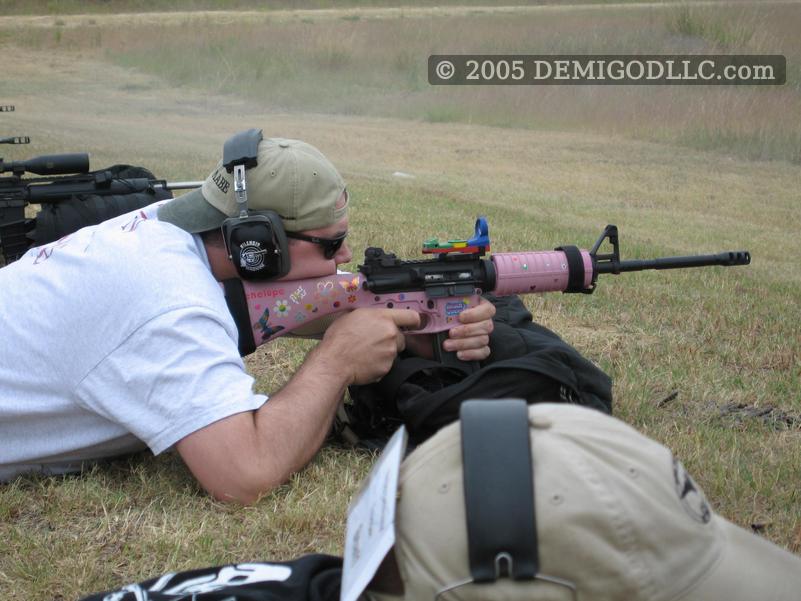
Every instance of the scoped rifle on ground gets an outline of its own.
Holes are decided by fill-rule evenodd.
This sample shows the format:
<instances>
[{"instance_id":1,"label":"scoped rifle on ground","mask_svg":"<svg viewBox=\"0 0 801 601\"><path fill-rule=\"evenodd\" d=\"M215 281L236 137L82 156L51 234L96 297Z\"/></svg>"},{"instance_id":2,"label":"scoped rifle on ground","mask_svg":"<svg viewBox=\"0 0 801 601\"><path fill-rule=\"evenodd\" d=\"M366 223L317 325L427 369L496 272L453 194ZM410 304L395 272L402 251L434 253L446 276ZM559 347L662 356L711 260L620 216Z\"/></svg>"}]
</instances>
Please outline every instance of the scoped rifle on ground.
<instances>
[{"instance_id":1,"label":"scoped rifle on ground","mask_svg":"<svg viewBox=\"0 0 801 601\"><path fill-rule=\"evenodd\" d=\"M367 248L363 263L355 274L339 274L321 278L261 283L237 280L226 286L226 294L239 329L240 352L247 354L260 344L302 328L309 322L337 312L362 307L410 309L420 313L422 326L418 333L435 333L438 338L437 351L450 328L458 324L458 313L478 303L482 293L488 292L498 296L558 291L591 294L595 289L598 276L650 269L672 269L718 265L723 266L748 265L751 259L749 251L732 251L709 255L671 257L646 260L620 260L618 228L609 224L590 250L582 250L574 246L563 246L551 251L532 251L496 253L485 259L490 247L487 219L478 217L473 238L442 243L435 239L425 241L423 253L435 255L434 259L402 260L380 248ZM601 252L601 246L608 241L612 252ZM455 361L454 357L438 356L441 361Z\"/></svg>"},{"instance_id":2,"label":"scoped rifle on ground","mask_svg":"<svg viewBox=\"0 0 801 601\"><path fill-rule=\"evenodd\" d=\"M0 159L0 173L11 172L10 176L0 177L0 244L6 264L16 260L31 247L45 244L87 225L92 225L159 200L173 197L170 190L199 187L203 182L181 182L171 183L157 179L148 170L128 165L116 165L99 171L89 171L89 158L86 153L41 156L24 161L7 162ZM25 217L25 206L38 203L43 209L33 218ZM47 177L24 178L27 172Z\"/></svg>"},{"instance_id":3,"label":"scoped rifle on ground","mask_svg":"<svg viewBox=\"0 0 801 601\"><path fill-rule=\"evenodd\" d=\"M5 161L0 157L0 174L10 172L10 176L0 176L0 249L6 264L15 261L31 247L46 244L85 226L94 224L163 199L172 198L172 190L199 187L203 182L179 182L171 183L158 179L148 170L128 165L115 165L102 170L90 171L88 153L76 153L40 156L22 161ZM13 144L27 144L31 140L26 137L0 138L0 143ZM30 204L42 205L36 217L26 217L25 208ZM9 106L2 106L3 112L14 109ZM45 177L24 177L27 173Z\"/></svg>"}]
</instances>

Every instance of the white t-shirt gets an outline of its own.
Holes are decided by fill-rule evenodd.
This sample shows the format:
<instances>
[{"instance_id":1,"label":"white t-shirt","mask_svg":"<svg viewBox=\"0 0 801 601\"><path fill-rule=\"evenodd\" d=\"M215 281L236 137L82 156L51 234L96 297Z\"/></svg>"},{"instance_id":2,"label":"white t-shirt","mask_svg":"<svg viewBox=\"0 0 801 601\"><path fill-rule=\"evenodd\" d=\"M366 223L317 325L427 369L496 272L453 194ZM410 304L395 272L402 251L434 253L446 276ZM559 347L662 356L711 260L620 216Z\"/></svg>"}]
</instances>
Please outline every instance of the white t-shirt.
<instances>
[{"instance_id":1,"label":"white t-shirt","mask_svg":"<svg viewBox=\"0 0 801 601\"><path fill-rule=\"evenodd\" d=\"M237 346L238 333L218 282L213 278L201 239L156 218L157 203L92 227L88 227L48 245L31 249L18 261L0 269L0 482L26 471L58 473L80 469L82 462L150 448L154 454L163 452L185 436L223 418L260 407L268 397L252 393L253 378L246 373Z\"/></svg>"}]
</instances>

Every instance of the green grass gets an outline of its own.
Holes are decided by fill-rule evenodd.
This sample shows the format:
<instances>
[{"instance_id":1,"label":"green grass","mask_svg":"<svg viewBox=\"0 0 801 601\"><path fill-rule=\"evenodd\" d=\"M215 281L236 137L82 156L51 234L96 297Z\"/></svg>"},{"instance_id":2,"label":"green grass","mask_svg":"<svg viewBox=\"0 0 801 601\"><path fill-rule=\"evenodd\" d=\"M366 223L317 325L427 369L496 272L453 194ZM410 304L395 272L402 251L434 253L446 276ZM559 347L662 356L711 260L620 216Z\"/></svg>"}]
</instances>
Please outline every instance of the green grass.
<instances>
[{"instance_id":1,"label":"green grass","mask_svg":"<svg viewBox=\"0 0 801 601\"><path fill-rule=\"evenodd\" d=\"M727 15L716 14L707 7L694 7L690 4L683 4L672 10L668 15L666 22L667 29L674 34L690 38L697 38L705 40L721 50L737 49L748 45L754 37L757 30L757 24L753 15L742 14L733 18Z\"/></svg>"},{"instance_id":2,"label":"green grass","mask_svg":"<svg viewBox=\"0 0 801 601\"><path fill-rule=\"evenodd\" d=\"M74 599L91 592L108 589L129 579L200 566L263 559L290 559L307 552L338 552L341 518L351 494L368 469L371 456L327 449L299 476L257 506L248 508L224 507L201 494L176 455L155 459L139 456L111 463L78 477L44 479L22 478L2 488L0 506L4 549L0 557L0 589L5 599ZM305 532L303 537L292 536L292 532Z\"/></svg>"}]
</instances>

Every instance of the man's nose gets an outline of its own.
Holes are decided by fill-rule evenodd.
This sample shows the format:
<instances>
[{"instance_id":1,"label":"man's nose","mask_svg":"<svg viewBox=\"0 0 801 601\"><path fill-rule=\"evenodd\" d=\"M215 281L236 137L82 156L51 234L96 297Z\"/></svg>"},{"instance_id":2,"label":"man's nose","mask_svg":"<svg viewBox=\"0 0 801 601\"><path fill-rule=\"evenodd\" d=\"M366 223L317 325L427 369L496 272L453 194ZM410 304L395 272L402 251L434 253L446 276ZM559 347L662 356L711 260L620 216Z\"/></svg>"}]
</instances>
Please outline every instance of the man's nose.
<instances>
[{"instance_id":1,"label":"man's nose","mask_svg":"<svg viewBox=\"0 0 801 601\"><path fill-rule=\"evenodd\" d=\"M352 252L348 244L345 241L335 256L335 260L337 264L343 264L347 263L351 261L353 257Z\"/></svg>"}]
</instances>

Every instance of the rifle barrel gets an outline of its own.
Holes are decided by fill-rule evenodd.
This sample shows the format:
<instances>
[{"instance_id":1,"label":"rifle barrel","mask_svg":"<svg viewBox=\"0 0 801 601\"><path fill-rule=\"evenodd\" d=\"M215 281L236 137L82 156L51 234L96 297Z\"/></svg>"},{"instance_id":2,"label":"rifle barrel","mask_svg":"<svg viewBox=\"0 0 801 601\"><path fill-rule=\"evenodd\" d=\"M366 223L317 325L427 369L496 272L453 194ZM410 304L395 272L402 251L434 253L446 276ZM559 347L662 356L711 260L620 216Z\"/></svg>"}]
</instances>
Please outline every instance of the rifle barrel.
<instances>
[{"instance_id":1,"label":"rifle barrel","mask_svg":"<svg viewBox=\"0 0 801 601\"><path fill-rule=\"evenodd\" d=\"M0 139L0 144L4 144L21 145L30 143L30 137L26 136L13 136Z\"/></svg>"},{"instance_id":2,"label":"rifle barrel","mask_svg":"<svg viewBox=\"0 0 801 601\"><path fill-rule=\"evenodd\" d=\"M752 261L749 251L729 251L711 255L702 255L658 258L654 259L619 261L596 261L595 270L597 274L606 274L610 273L617 274L624 272L647 270L653 269L657 270L712 266L725 266L748 265Z\"/></svg>"},{"instance_id":3,"label":"rifle barrel","mask_svg":"<svg viewBox=\"0 0 801 601\"><path fill-rule=\"evenodd\" d=\"M158 186L166 190L188 189L199 188L203 185L204 181L182 181L178 182L167 182Z\"/></svg>"}]
</instances>

